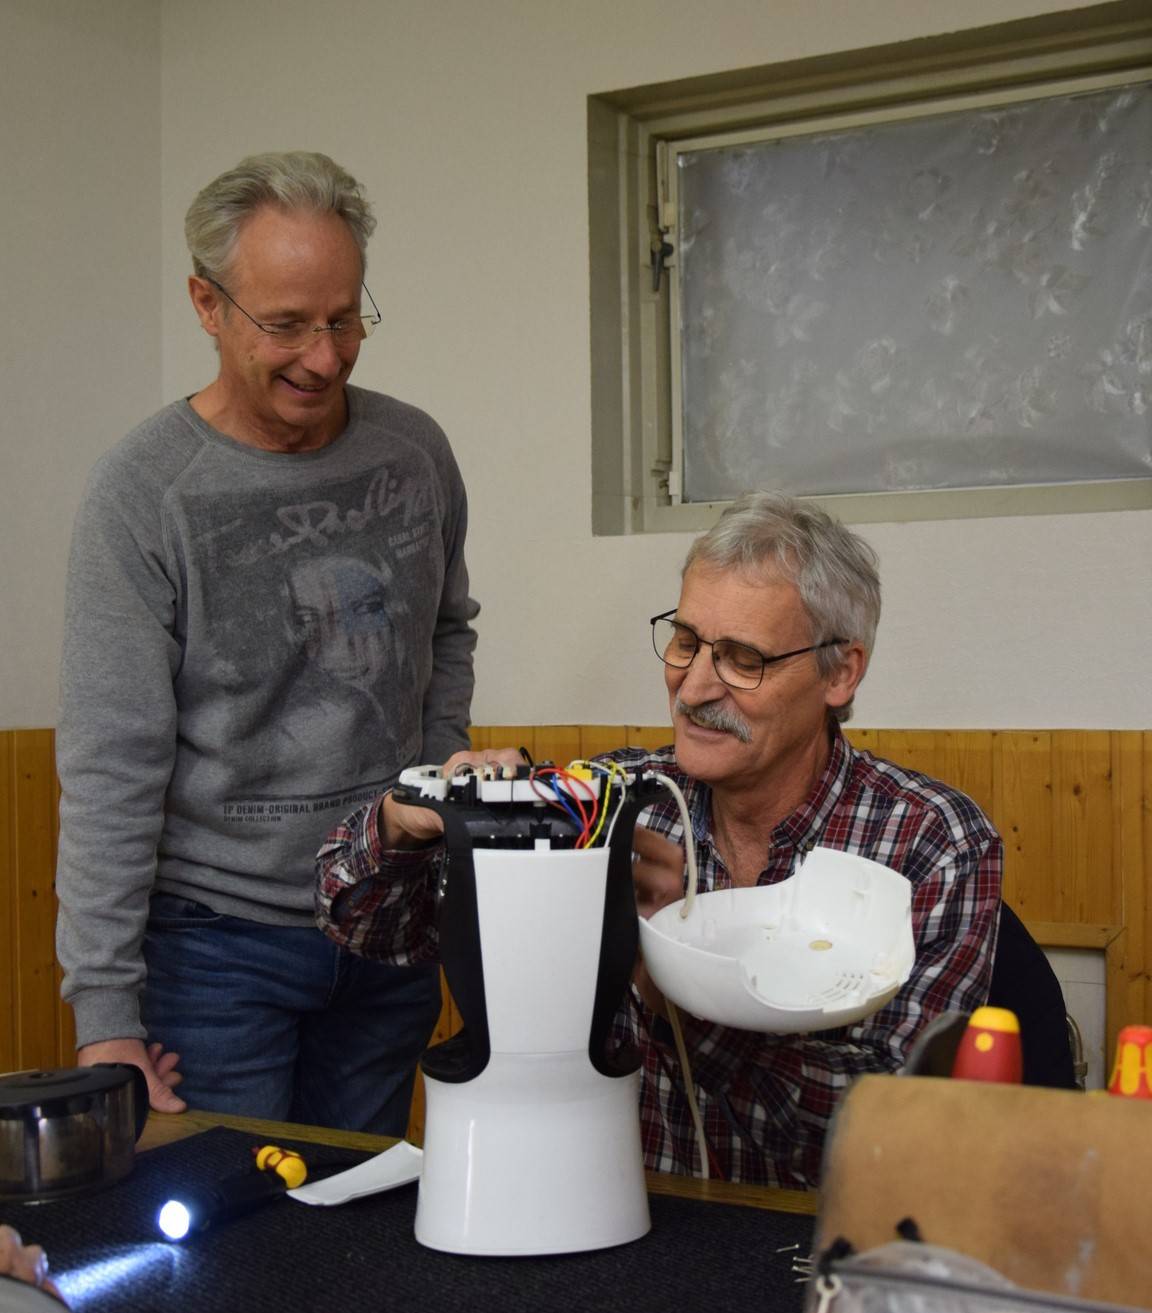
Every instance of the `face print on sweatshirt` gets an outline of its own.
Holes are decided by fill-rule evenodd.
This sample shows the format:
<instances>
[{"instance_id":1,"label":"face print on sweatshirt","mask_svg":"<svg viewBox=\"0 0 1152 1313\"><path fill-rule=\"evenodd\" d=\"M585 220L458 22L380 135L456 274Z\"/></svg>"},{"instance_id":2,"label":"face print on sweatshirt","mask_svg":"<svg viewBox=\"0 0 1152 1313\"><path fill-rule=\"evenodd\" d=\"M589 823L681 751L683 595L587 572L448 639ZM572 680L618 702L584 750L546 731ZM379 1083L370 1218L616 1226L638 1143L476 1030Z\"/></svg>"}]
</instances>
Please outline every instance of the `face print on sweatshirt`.
<instances>
[{"instance_id":1,"label":"face print on sweatshirt","mask_svg":"<svg viewBox=\"0 0 1152 1313\"><path fill-rule=\"evenodd\" d=\"M207 662L195 662L220 687L232 691L238 728L268 743L270 779L286 753L307 751L317 716L345 715L350 721L349 754L368 734L405 744L418 734L423 694L430 672L433 634L443 566L443 548L436 511L426 484L409 490L384 467L331 484L235 495L201 496L183 503L189 530L184 539L197 559L190 575L188 607L200 609L203 618L188 628L211 646ZM243 723L246 704L260 723Z\"/></svg>"}]
</instances>

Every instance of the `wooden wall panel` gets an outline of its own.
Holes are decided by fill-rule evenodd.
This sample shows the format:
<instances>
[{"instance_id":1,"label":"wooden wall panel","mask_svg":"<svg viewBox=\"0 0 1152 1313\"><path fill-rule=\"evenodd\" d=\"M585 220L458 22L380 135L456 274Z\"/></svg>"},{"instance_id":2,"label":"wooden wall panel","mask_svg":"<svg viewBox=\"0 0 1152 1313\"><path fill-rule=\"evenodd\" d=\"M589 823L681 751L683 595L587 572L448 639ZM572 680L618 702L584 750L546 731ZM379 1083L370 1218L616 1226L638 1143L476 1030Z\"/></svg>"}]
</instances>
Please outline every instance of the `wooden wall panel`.
<instances>
[{"instance_id":1,"label":"wooden wall panel","mask_svg":"<svg viewBox=\"0 0 1152 1313\"><path fill-rule=\"evenodd\" d=\"M580 727L576 725L559 725L546 727L538 727L536 738L536 761L551 761L566 764L583 756L583 748Z\"/></svg>"},{"instance_id":2,"label":"wooden wall panel","mask_svg":"<svg viewBox=\"0 0 1152 1313\"><path fill-rule=\"evenodd\" d=\"M53 737L51 730L5 731L0 738L5 764L3 780L6 796L2 811L6 829L3 846L7 861L2 894L9 912L0 929L5 935L3 947L11 975L9 1021L4 1031L11 1045L2 1069L48 1068L72 1061L70 1011L60 1002L55 954L55 916L54 874L57 833L58 791L54 770Z\"/></svg>"},{"instance_id":3,"label":"wooden wall panel","mask_svg":"<svg viewBox=\"0 0 1152 1313\"><path fill-rule=\"evenodd\" d=\"M16 885L17 854L14 812L15 804L14 764L15 738L11 732L0 733L0 1003L0 1073L18 1069L16 1033L17 1013L17 959L15 949Z\"/></svg>"},{"instance_id":4,"label":"wooden wall panel","mask_svg":"<svg viewBox=\"0 0 1152 1313\"><path fill-rule=\"evenodd\" d=\"M53 734L43 731L20 736L15 754L17 859L17 943L20 956L18 1046L31 1066L52 1067L58 1056L59 1002L56 977L54 884L58 807L58 792L54 772Z\"/></svg>"},{"instance_id":5,"label":"wooden wall panel","mask_svg":"<svg viewBox=\"0 0 1152 1313\"><path fill-rule=\"evenodd\" d=\"M1005 897L1025 921L1061 921L1058 890L1053 874L1053 837L1052 734L1045 731L998 732L993 806L990 815L999 828L1005 845Z\"/></svg>"},{"instance_id":6,"label":"wooden wall panel","mask_svg":"<svg viewBox=\"0 0 1152 1313\"><path fill-rule=\"evenodd\" d=\"M884 729L876 732L876 748L872 749L877 755L936 778L940 778L943 752L940 736L933 731Z\"/></svg>"},{"instance_id":7,"label":"wooden wall panel","mask_svg":"<svg viewBox=\"0 0 1152 1313\"><path fill-rule=\"evenodd\" d=\"M1060 751L1053 753L1053 881L1059 893L1061 912L1057 919L1075 922L1118 922L1122 908L1113 865L1113 810L1111 738L1107 732L1070 731L1060 736Z\"/></svg>"},{"instance_id":8,"label":"wooden wall panel","mask_svg":"<svg viewBox=\"0 0 1152 1313\"><path fill-rule=\"evenodd\" d=\"M602 753L610 752L628 745L625 731L619 726L588 725L581 727L581 757L587 759Z\"/></svg>"},{"instance_id":9,"label":"wooden wall panel","mask_svg":"<svg viewBox=\"0 0 1152 1313\"><path fill-rule=\"evenodd\" d=\"M1113 819L1113 840L1114 870L1119 880L1121 904L1115 923L1121 928L1115 950L1108 955L1109 1051L1114 1050L1115 1036L1123 1018L1152 1020L1152 903L1147 884L1152 875L1152 731L1139 735L1115 735L1112 746L1112 776L1116 801Z\"/></svg>"},{"instance_id":10,"label":"wooden wall panel","mask_svg":"<svg viewBox=\"0 0 1152 1313\"><path fill-rule=\"evenodd\" d=\"M847 729L855 745L921 770L965 790L986 809L1005 839L1005 895L1029 925L1041 927L1049 943L1101 947L1106 951L1110 1046L1120 1025L1152 1018L1152 901L1145 886L1152 875L1152 731L978 730ZM0 1015L0 1070L71 1063L73 1048L70 1011L58 1002L58 969L54 960L54 870L58 789L54 777L51 730L0 731L0 988L7 1003ZM474 747L526 746L536 760L566 761L623 746L660 747L671 739L668 726L565 725L474 727ZM448 997L437 1035L447 1037L459 1024Z\"/></svg>"},{"instance_id":11,"label":"wooden wall panel","mask_svg":"<svg viewBox=\"0 0 1152 1313\"><path fill-rule=\"evenodd\" d=\"M658 749L672 743L672 732L669 726L646 727L638 726L626 726L625 731L624 745L631 747L640 747L650 750Z\"/></svg>"},{"instance_id":12,"label":"wooden wall panel","mask_svg":"<svg viewBox=\"0 0 1152 1313\"><path fill-rule=\"evenodd\" d=\"M1142 819L1142 865L1138 868L1134 857L1132 876L1125 881L1126 899L1131 885L1138 884L1143 902L1143 917L1138 910L1133 913L1133 925L1141 921L1140 941L1141 951L1133 958L1133 971L1141 970L1144 986L1142 1011L1125 1014L1152 1020L1152 897L1147 888L1152 878L1152 731L1143 734L1142 767L1142 791L1139 802ZM1125 924L1129 914L1126 909Z\"/></svg>"},{"instance_id":13,"label":"wooden wall panel","mask_svg":"<svg viewBox=\"0 0 1152 1313\"><path fill-rule=\"evenodd\" d=\"M943 749L940 764L939 778L952 784L970 796L989 816L995 807L994 778L995 774L996 736L992 731L968 730L964 731L940 731L943 738Z\"/></svg>"}]
</instances>

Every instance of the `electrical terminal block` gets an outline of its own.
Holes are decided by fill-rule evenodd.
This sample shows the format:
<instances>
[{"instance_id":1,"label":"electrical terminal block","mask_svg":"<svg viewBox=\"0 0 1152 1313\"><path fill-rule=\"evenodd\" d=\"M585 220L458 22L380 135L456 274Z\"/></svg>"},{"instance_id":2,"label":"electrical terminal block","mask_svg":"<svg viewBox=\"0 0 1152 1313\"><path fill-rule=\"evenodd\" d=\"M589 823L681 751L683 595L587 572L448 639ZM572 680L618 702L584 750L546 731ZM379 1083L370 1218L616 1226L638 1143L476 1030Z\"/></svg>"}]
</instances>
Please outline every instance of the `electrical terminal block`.
<instances>
[{"instance_id":1,"label":"electrical terminal block","mask_svg":"<svg viewBox=\"0 0 1152 1313\"><path fill-rule=\"evenodd\" d=\"M590 847L607 841L611 831L610 817L616 814L634 785L647 794L647 783L611 763L603 766L577 760L564 768L549 762L509 766L492 763L461 764L447 777L439 766L418 766L403 771L392 795L400 802L434 807L446 803L461 817L476 847Z\"/></svg>"}]
</instances>

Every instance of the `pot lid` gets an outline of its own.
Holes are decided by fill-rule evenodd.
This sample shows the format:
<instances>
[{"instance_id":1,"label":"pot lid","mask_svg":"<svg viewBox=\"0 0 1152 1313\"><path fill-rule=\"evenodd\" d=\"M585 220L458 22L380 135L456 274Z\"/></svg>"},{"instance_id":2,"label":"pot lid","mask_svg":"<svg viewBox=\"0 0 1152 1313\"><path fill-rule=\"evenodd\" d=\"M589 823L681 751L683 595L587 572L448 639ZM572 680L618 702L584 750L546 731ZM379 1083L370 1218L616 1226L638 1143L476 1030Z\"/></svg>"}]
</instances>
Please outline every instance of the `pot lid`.
<instances>
[{"instance_id":1,"label":"pot lid","mask_svg":"<svg viewBox=\"0 0 1152 1313\"><path fill-rule=\"evenodd\" d=\"M94 1096L119 1088L134 1081L137 1068L129 1064L115 1063L88 1067L51 1070L33 1070L0 1075L0 1119L22 1117L34 1108L40 1117L65 1116L79 1110L76 1101L88 1101Z\"/></svg>"}]
</instances>

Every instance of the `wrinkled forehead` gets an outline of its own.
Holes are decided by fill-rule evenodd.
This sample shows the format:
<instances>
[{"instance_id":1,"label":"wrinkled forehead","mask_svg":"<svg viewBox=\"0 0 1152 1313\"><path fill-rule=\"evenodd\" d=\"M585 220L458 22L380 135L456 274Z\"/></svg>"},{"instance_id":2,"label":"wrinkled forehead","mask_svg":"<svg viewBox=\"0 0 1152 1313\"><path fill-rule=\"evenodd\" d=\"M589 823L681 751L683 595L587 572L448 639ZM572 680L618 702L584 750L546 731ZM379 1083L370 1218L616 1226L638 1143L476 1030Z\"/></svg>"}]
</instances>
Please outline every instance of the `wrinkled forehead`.
<instances>
[{"instance_id":1,"label":"wrinkled forehead","mask_svg":"<svg viewBox=\"0 0 1152 1313\"><path fill-rule=\"evenodd\" d=\"M682 578L677 613L688 624L705 625L716 634L754 641L755 637L772 640L782 630L805 633L811 628L811 618L796 586L786 572L774 567L723 566L698 560L687 568Z\"/></svg>"},{"instance_id":2,"label":"wrinkled forehead","mask_svg":"<svg viewBox=\"0 0 1152 1313\"><path fill-rule=\"evenodd\" d=\"M264 206L247 216L238 232L229 257L226 275L234 285L246 290L274 293L282 287L307 287L314 283L332 286L345 286L358 291L364 272L362 254L353 232L345 220L335 213Z\"/></svg>"}]
</instances>

